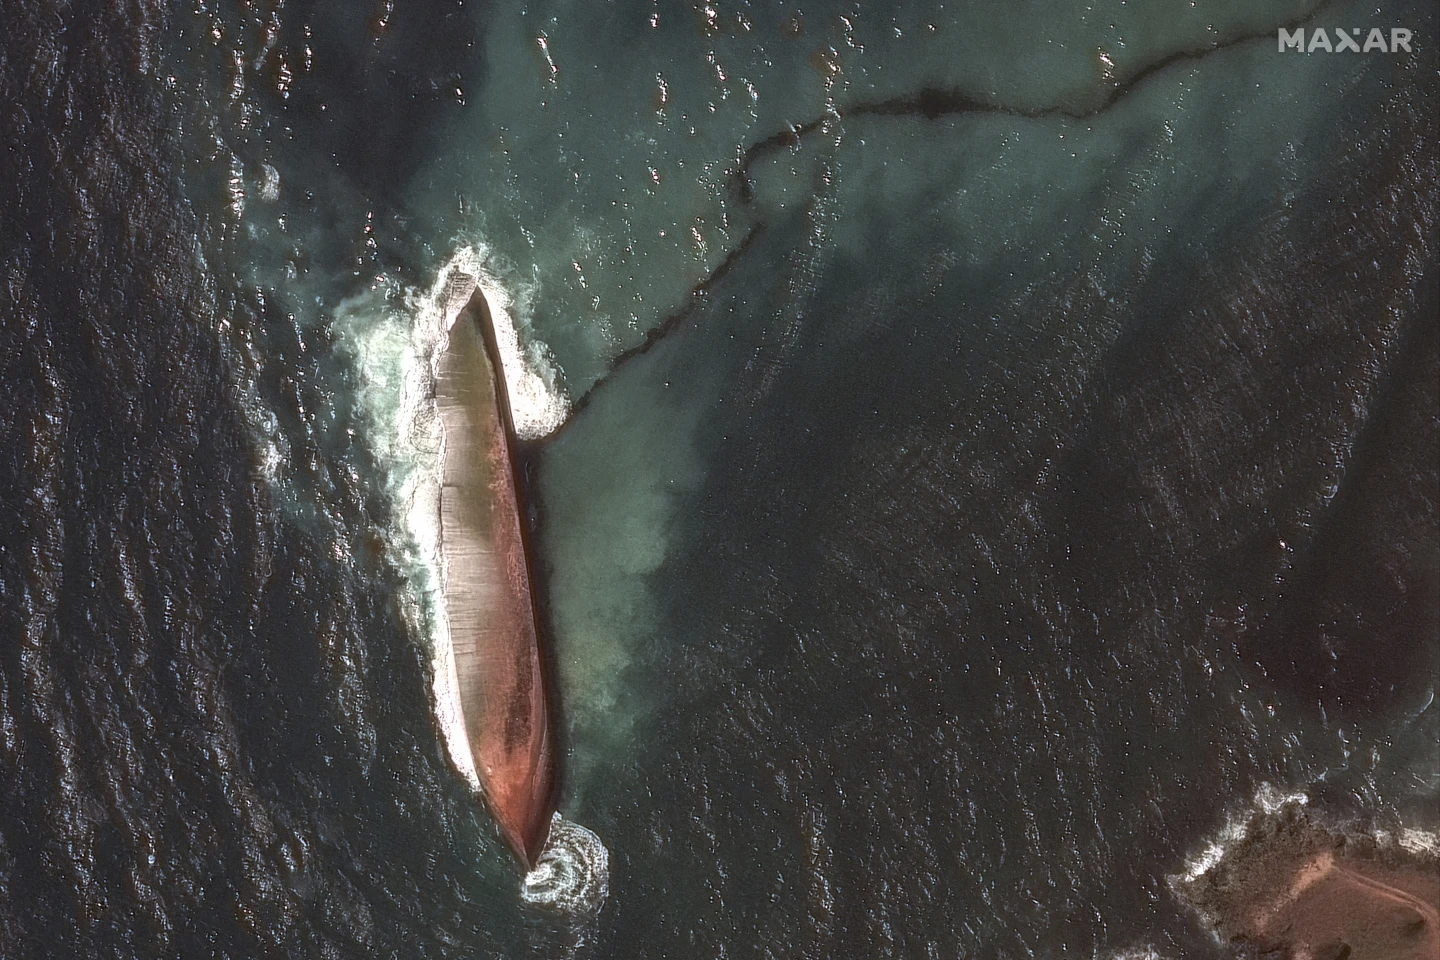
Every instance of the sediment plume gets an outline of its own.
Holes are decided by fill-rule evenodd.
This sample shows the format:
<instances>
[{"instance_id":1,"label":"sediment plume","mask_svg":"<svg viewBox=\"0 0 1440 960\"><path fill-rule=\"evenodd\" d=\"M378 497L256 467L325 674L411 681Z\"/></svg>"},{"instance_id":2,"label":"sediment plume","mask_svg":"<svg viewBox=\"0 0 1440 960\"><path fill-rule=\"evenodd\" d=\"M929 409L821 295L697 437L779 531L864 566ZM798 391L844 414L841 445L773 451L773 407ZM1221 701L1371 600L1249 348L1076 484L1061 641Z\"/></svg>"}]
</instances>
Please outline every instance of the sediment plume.
<instances>
[{"instance_id":1,"label":"sediment plume","mask_svg":"<svg viewBox=\"0 0 1440 960\"><path fill-rule=\"evenodd\" d=\"M545 843L553 810L554 759L524 518L513 453L514 433L504 374L485 297L477 288L453 323L438 364L434 396L443 434L440 503L440 544L445 605L464 732L486 802L509 846L532 869Z\"/></svg>"}]
</instances>

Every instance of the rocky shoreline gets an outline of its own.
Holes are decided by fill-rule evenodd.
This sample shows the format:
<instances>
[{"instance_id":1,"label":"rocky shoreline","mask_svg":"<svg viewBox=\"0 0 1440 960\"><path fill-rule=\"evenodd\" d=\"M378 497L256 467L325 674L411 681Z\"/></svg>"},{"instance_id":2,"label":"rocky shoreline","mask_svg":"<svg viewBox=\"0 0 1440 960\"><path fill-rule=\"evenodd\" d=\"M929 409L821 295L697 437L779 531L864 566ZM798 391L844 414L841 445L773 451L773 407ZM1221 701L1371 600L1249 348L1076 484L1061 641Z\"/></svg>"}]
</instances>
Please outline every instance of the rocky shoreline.
<instances>
[{"instance_id":1,"label":"rocky shoreline","mask_svg":"<svg viewBox=\"0 0 1440 960\"><path fill-rule=\"evenodd\" d=\"M1440 853L1377 836L1331 828L1300 803L1288 803L1274 812L1258 814L1246 825L1242 838L1203 874L1177 883L1178 892L1206 918L1220 936L1250 956L1291 960L1436 960L1440 950Z\"/></svg>"}]
</instances>

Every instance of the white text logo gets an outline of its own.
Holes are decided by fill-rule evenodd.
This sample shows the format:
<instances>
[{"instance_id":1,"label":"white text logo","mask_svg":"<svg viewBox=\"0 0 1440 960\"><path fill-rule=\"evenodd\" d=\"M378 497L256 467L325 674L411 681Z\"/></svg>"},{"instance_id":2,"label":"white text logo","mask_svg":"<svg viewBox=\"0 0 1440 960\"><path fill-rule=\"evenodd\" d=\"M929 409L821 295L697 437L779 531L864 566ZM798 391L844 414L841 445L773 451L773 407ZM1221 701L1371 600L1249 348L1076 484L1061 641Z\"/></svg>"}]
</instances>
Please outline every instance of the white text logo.
<instances>
[{"instance_id":1,"label":"white text logo","mask_svg":"<svg viewBox=\"0 0 1440 960\"><path fill-rule=\"evenodd\" d=\"M1404 28L1391 28L1388 36L1379 28L1371 28L1367 34L1360 28L1334 28L1333 35L1323 28L1311 30L1307 45L1304 28L1298 28L1292 31L1282 27L1278 31L1278 50L1311 53L1319 51L1330 53L1411 52L1412 30Z\"/></svg>"}]
</instances>

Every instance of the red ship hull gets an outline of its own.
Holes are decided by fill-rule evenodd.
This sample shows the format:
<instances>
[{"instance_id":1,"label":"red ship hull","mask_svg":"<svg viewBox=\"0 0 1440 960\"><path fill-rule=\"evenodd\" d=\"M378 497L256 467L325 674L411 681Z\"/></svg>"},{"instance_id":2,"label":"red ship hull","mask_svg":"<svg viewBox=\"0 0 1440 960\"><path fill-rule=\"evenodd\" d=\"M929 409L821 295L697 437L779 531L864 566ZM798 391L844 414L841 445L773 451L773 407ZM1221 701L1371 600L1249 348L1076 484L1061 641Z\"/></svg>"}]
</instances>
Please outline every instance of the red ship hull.
<instances>
[{"instance_id":1,"label":"red ship hull","mask_svg":"<svg viewBox=\"0 0 1440 960\"><path fill-rule=\"evenodd\" d=\"M513 453L514 433L503 372L487 304L478 289L455 321L439 365L435 395L444 436L444 460L440 510L446 603L465 733L486 802L506 841L527 867L533 867L547 836L553 807L554 759L535 601L532 592L527 542Z\"/></svg>"}]
</instances>

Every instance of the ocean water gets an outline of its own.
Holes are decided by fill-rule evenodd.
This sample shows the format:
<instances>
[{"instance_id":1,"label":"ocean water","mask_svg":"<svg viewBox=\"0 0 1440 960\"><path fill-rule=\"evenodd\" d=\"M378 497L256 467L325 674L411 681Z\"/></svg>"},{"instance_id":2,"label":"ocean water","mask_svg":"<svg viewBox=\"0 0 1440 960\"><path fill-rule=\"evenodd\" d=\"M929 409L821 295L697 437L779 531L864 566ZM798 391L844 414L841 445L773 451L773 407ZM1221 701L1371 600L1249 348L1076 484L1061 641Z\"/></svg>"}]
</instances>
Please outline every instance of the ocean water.
<instances>
[{"instance_id":1,"label":"ocean water","mask_svg":"<svg viewBox=\"0 0 1440 960\"><path fill-rule=\"evenodd\" d=\"M1348 827L1433 844L1440 787L1440 474L1435 11L1429 3L911 3L579 3L39 2L6 10L0 35L0 259L0 957L596 957L1202 958L1228 955L1172 888L1223 850L1245 812L1293 797ZM506 372L520 413L560 719L564 855L527 886L446 746L447 706L434 681L446 642L427 501L437 450L425 381L453 271L478 278L514 333ZM1410 54L1279 53L1280 25L1412 29Z\"/></svg>"}]
</instances>

